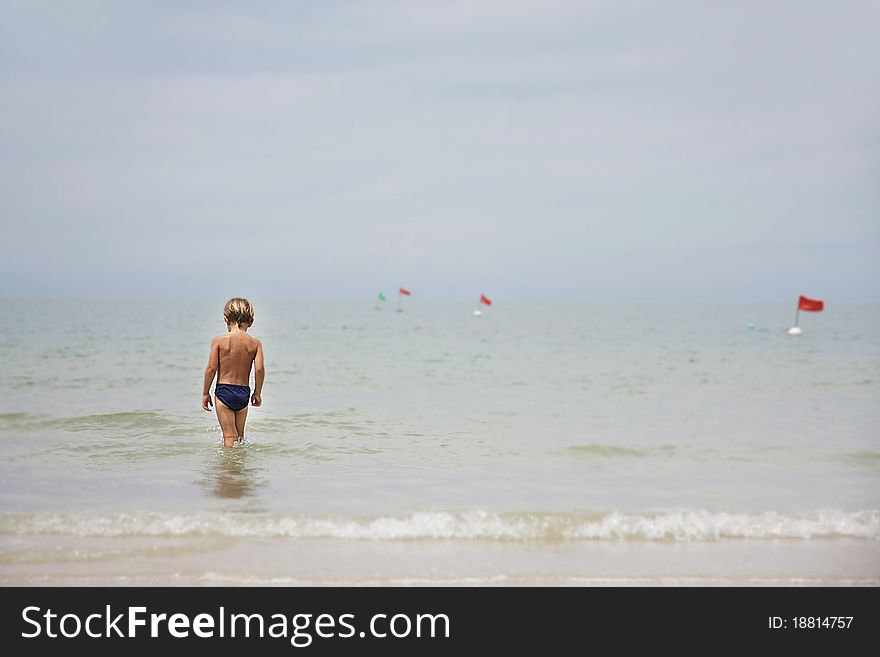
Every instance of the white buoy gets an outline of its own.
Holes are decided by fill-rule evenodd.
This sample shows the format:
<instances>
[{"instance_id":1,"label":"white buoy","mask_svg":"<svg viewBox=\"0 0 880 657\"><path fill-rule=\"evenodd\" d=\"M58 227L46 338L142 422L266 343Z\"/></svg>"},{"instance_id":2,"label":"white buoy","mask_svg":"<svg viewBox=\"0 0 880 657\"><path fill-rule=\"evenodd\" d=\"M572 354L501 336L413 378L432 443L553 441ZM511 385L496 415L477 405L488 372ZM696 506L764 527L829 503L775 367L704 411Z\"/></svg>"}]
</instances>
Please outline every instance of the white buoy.
<instances>
[{"instance_id":1,"label":"white buoy","mask_svg":"<svg viewBox=\"0 0 880 657\"><path fill-rule=\"evenodd\" d=\"M801 329L796 326L789 329L788 334L792 336L800 336L802 333Z\"/></svg>"},{"instance_id":2,"label":"white buoy","mask_svg":"<svg viewBox=\"0 0 880 657\"><path fill-rule=\"evenodd\" d=\"M482 314L483 313L479 310L476 310L473 312L474 316L481 316Z\"/></svg>"}]
</instances>

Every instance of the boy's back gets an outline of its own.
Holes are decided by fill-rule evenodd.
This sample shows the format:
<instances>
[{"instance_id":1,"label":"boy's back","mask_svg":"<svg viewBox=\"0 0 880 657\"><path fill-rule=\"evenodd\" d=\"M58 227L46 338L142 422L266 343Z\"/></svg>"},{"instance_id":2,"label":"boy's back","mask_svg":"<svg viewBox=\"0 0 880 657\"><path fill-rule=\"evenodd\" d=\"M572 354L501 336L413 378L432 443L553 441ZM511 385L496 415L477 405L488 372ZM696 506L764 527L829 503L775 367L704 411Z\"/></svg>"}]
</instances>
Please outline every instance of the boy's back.
<instances>
[{"instance_id":1,"label":"boy's back","mask_svg":"<svg viewBox=\"0 0 880 657\"><path fill-rule=\"evenodd\" d=\"M260 346L260 342L243 331L235 331L214 338L218 352L218 376L217 383L249 386L251 369Z\"/></svg>"}]
</instances>

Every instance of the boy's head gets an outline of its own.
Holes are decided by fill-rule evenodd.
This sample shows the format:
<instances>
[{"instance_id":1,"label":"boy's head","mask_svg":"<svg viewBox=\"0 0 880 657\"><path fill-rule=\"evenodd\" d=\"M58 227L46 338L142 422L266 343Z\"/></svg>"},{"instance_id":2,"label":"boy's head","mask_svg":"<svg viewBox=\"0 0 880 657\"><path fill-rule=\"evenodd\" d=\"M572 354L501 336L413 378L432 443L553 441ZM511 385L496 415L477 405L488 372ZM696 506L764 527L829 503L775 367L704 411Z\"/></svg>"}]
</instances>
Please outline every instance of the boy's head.
<instances>
[{"instance_id":1,"label":"boy's head","mask_svg":"<svg viewBox=\"0 0 880 657\"><path fill-rule=\"evenodd\" d=\"M246 298L232 298L226 304L224 308L224 318L227 324L239 326L241 328L246 328L253 324L254 318L254 311L253 306Z\"/></svg>"}]
</instances>

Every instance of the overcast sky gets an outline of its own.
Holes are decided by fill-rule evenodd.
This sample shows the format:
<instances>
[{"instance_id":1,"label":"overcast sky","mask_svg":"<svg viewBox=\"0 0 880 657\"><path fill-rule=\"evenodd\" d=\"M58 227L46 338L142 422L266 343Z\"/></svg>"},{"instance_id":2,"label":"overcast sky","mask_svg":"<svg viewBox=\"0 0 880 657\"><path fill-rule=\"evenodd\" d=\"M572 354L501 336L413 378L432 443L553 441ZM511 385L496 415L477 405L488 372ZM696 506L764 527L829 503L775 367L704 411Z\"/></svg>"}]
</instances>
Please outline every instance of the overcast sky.
<instances>
[{"instance_id":1,"label":"overcast sky","mask_svg":"<svg viewBox=\"0 0 880 657\"><path fill-rule=\"evenodd\" d=\"M669 300L791 300L799 293L835 301L880 301L880 1L438 0L189 2L0 0L0 222L0 295L68 297L215 297L370 298L406 285L420 298L474 298L481 292L498 299Z\"/></svg>"}]
</instances>

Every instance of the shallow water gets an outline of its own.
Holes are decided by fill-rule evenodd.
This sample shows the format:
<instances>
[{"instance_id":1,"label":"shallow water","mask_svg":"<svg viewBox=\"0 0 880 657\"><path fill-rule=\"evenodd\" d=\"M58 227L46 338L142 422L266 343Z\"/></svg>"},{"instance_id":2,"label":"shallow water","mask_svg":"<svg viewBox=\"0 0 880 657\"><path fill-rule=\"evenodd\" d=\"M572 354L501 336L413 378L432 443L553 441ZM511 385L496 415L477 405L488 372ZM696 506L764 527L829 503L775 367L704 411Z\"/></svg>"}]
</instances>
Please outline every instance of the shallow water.
<instances>
[{"instance_id":1,"label":"shallow water","mask_svg":"<svg viewBox=\"0 0 880 657\"><path fill-rule=\"evenodd\" d=\"M32 567L58 559L82 561L96 577L117 559L137 554L146 572L165 582L175 548L189 555L220 550L232 542L340 541L354 546L409 541L446 546L462 556L461 569L473 575L473 546L482 543L531 546L626 545L835 540L874 556L880 535L880 340L880 306L830 306L823 314L801 313L802 337L787 336L793 309L782 305L501 303L475 318L468 304L411 302L402 313L358 303L256 301L257 319L251 333L264 341L268 368L262 408L250 410L246 446L223 450L215 416L200 410L201 381L211 336L223 330L217 303L15 301L1 320L4 398L0 401L0 573L9 581L30 581ZM864 557L863 577L880 575L876 558ZM579 576L560 568L562 580Z\"/></svg>"}]
</instances>

